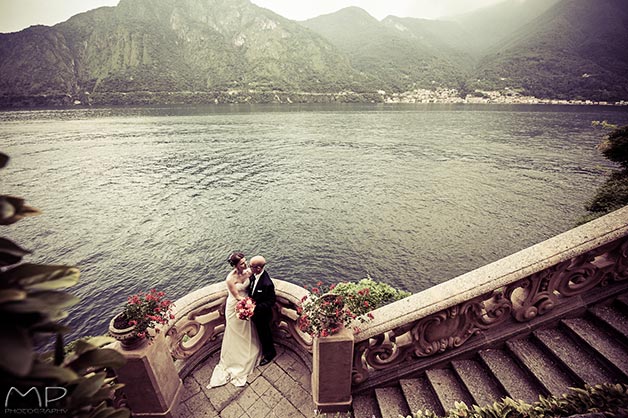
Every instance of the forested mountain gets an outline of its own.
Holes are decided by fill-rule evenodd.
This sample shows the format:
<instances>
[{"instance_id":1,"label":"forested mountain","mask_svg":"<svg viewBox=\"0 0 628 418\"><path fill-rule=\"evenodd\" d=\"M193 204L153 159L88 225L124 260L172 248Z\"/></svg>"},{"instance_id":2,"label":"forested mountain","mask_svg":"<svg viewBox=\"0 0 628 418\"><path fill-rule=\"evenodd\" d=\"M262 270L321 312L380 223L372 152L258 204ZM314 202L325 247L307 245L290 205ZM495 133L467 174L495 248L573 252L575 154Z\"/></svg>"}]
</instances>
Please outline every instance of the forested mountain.
<instances>
[{"instance_id":1,"label":"forested mountain","mask_svg":"<svg viewBox=\"0 0 628 418\"><path fill-rule=\"evenodd\" d=\"M271 101L279 95L298 92L305 94L356 92L372 100L376 91L399 92L416 88L500 89L507 87L542 98L628 99L628 10L624 0L508 0L503 3L446 21L440 21L390 16L380 22L363 10L353 7L302 22L292 21L244 0L121 0L118 6L101 8L77 15L53 27L35 26L16 33L0 34L0 105L70 103L75 99L95 103L114 103L121 97L144 97L143 102L162 102L202 94L201 101L219 95L239 95L236 100Z\"/></svg>"},{"instance_id":2,"label":"forested mountain","mask_svg":"<svg viewBox=\"0 0 628 418\"><path fill-rule=\"evenodd\" d=\"M427 88L451 84L455 85L467 77L467 73L469 60L458 57L455 50L447 48L446 41L441 40L438 34L447 33L447 27L452 26L449 22L430 21L419 19L404 19L389 17L380 22L361 9L354 7L349 7L334 13L304 21L302 24L332 43L347 56L352 66L359 71L375 78L379 88L386 90L403 91L418 87ZM430 31L433 26L436 30Z\"/></svg>"},{"instance_id":3,"label":"forested mountain","mask_svg":"<svg viewBox=\"0 0 628 418\"><path fill-rule=\"evenodd\" d=\"M498 88L509 85L522 87L529 94L539 97L572 98L603 100L625 100L628 96L628 8L625 0L563 0L499 44L492 53L483 58L476 71L476 75L487 87Z\"/></svg>"},{"instance_id":4,"label":"forested mountain","mask_svg":"<svg viewBox=\"0 0 628 418\"><path fill-rule=\"evenodd\" d=\"M540 16L561 0L506 0L502 2L461 15L453 16L449 20L458 23L467 35L467 51L476 56L481 56L521 28Z\"/></svg>"},{"instance_id":5,"label":"forested mountain","mask_svg":"<svg viewBox=\"0 0 628 418\"><path fill-rule=\"evenodd\" d=\"M117 7L105 7L81 14L53 27L33 27L17 33L0 35L0 91L3 95L15 96L68 94L77 97L85 92L178 91L212 91L233 88L319 91L360 90L366 80L350 66L347 59L328 42L296 23L252 4L247 0L121 0Z\"/></svg>"}]
</instances>

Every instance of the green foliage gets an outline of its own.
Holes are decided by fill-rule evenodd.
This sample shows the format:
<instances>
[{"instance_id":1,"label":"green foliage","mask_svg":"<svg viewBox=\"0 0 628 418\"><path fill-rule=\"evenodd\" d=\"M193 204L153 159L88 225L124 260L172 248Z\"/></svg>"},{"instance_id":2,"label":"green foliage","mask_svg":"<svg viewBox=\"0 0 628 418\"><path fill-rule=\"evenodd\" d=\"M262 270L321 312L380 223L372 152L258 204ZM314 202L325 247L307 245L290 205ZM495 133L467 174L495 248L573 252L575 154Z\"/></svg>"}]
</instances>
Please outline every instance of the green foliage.
<instances>
[{"instance_id":1,"label":"green foliage","mask_svg":"<svg viewBox=\"0 0 628 418\"><path fill-rule=\"evenodd\" d=\"M607 130L613 129L617 129L619 126L615 124L612 124L605 120L601 121L595 120L597 121L592 121L591 125L594 127L600 127L603 129L609 129Z\"/></svg>"},{"instance_id":2,"label":"green foliage","mask_svg":"<svg viewBox=\"0 0 628 418\"><path fill-rule=\"evenodd\" d=\"M618 163L624 168L624 170L628 169L628 126L623 126L612 131L604 141L598 147L602 152L605 157L611 161Z\"/></svg>"},{"instance_id":3,"label":"green foliage","mask_svg":"<svg viewBox=\"0 0 628 418\"><path fill-rule=\"evenodd\" d=\"M299 316L299 326L302 331L314 336L326 336L331 335L339 331L341 325L347 326L357 319L363 323L373 319L371 311L384 305L409 296L409 292L395 289L387 284L374 281L369 277L356 282L343 282L331 285L327 288L323 287L322 282L318 282L316 287L312 287L310 295L303 298L298 309ZM355 327L354 332L360 332L359 327Z\"/></svg>"},{"instance_id":4,"label":"green foliage","mask_svg":"<svg viewBox=\"0 0 628 418\"><path fill-rule=\"evenodd\" d=\"M332 285L327 288L319 281L316 287L312 287L310 294L302 298L300 306L297 307L297 313L299 314L298 325L301 331L309 334L313 337L325 337L339 332L343 326L347 326L351 324L353 320L359 317L360 321L366 321L367 319L360 316L361 314L357 312L353 312L351 307L364 306L365 301L365 297L368 293L368 289L362 289L355 293L348 293L344 295L331 293L336 285Z\"/></svg>"},{"instance_id":5,"label":"green foliage","mask_svg":"<svg viewBox=\"0 0 628 418\"><path fill-rule=\"evenodd\" d=\"M612 173L609 179L599 188L591 202L586 205L586 209L596 215L600 216L618 209L628 204L628 172L624 170L619 172Z\"/></svg>"},{"instance_id":6,"label":"green foliage","mask_svg":"<svg viewBox=\"0 0 628 418\"><path fill-rule=\"evenodd\" d=\"M591 213L580 221L580 224L628 205L628 125L613 129L598 147L606 158L621 165L622 170L612 173L605 183L600 187L591 201L587 203L585 209Z\"/></svg>"},{"instance_id":7,"label":"green foliage","mask_svg":"<svg viewBox=\"0 0 628 418\"><path fill-rule=\"evenodd\" d=\"M350 309L357 315L361 315L385 305L404 298L410 296L411 293L401 290L396 289L385 283L375 281L369 277L363 279L356 283L352 282L343 282L339 283L333 288L332 293L345 296L354 295L360 295L360 292L365 293L363 289L368 289L367 293L362 295L359 301L362 302L359 306L354 305L350 305Z\"/></svg>"},{"instance_id":8,"label":"green foliage","mask_svg":"<svg viewBox=\"0 0 628 418\"><path fill-rule=\"evenodd\" d=\"M129 417L129 411L125 409L114 409L110 404L114 392L122 386L106 375L108 371L122 366L126 361L118 351L99 347L115 340L105 337L99 337L75 342L69 351L63 351L63 334L68 331L59 321L68 315L66 309L77 303L79 299L63 290L77 283L80 271L72 266L23 263L22 258L31 252L5 238L0 238L0 314L4 318L0 322L0 333L2 340L0 347L0 396L7 398L10 388L15 387L23 393L34 387L38 390L51 387L68 391L54 402L54 409L60 411L67 417ZM11 225L26 216L34 215L40 212L25 204L23 199L10 196L0 196L0 225ZM41 354L36 352L34 343L51 334L56 340L54 353ZM16 400L12 398L12 408L32 409L36 405L27 396ZM0 153L0 168L4 167L9 159L6 155Z\"/></svg>"},{"instance_id":9,"label":"green foliage","mask_svg":"<svg viewBox=\"0 0 628 418\"><path fill-rule=\"evenodd\" d=\"M506 397L502 401L483 407L475 405L471 408L463 403L456 403L456 407L442 417L429 410L418 411L411 416L415 418L456 418L460 417L475 418L526 418L563 417L580 414L593 413L602 413L609 417L623 417L628 413L628 385L623 384L601 384L593 386L587 385L583 388L570 388L570 392L561 396L539 397L539 401L529 404Z\"/></svg>"}]
</instances>

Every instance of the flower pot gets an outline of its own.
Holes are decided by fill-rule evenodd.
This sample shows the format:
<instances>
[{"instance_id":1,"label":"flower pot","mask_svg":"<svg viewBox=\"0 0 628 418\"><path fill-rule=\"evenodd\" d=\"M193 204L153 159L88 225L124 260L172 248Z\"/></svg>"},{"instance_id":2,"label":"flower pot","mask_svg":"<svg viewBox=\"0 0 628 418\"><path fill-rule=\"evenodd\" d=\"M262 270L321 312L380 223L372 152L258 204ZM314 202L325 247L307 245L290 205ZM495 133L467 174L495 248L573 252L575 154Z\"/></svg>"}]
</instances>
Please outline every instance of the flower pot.
<instances>
[{"instance_id":1,"label":"flower pot","mask_svg":"<svg viewBox=\"0 0 628 418\"><path fill-rule=\"evenodd\" d=\"M109 335L119 341L123 348L128 349L133 349L141 347L147 340L147 339L136 335L136 327L133 325L126 325L121 313L112 318L109 325Z\"/></svg>"}]
</instances>

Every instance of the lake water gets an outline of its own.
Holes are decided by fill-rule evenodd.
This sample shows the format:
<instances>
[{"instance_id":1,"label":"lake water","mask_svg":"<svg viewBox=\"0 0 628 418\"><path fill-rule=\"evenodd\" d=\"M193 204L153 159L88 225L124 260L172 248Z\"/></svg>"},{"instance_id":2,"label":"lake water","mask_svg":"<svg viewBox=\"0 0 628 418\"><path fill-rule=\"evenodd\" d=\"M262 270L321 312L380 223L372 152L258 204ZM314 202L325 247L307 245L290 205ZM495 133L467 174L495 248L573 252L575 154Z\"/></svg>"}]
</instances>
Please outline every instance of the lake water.
<instances>
[{"instance_id":1,"label":"lake water","mask_svg":"<svg viewBox=\"0 0 628 418\"><path fill-rule=\"evenodd\" d=\"M8 167L0 172L1 192L21 196L45 213L5 228L3 234L35 252L28 261L78 265L82 279L72 290L82 301L72 311L70 324L80 336L105 333L108 321L131 293L158 287L173 299L224 278L229 270L226 259L233 250L265 255L273 277L301 284L358 280L366 276L415 292L496 260L573 227L578 218L585 214L583 206L613 167L594 148L605 132L590 125L595 119L628 125L628 108L557 106L382 105L305 106L270 105L157 108L118 108L0 112L0 148L12 158Z\"/></svg>"}]
</instances>

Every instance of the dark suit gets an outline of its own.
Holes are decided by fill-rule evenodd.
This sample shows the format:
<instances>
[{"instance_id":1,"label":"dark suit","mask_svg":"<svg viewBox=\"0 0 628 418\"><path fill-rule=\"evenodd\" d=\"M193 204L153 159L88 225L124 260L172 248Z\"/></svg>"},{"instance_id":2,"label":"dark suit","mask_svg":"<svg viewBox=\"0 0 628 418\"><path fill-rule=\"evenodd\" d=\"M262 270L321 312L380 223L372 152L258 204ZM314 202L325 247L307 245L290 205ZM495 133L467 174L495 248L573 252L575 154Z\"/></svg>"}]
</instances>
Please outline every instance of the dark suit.
<instances>
[{"instance_id":1,"label":"dark suit","mask_svg":"<svg viewBox=\"0 0 628 418\"><path fill-rule=\"evenodd\" d=\"M259 283L255 285L254 276L251 277L251 283L249 289L249 294L256 304L252 320L257 330L262 348L262 354L265 359L272 359L277 354L274 347L271 327L272 317L272 309L276 301L276 297L274 285L268 273L264 270L259 279ZM256 287L254 292L253 287Z\"/></svg>"}]
</instances>

